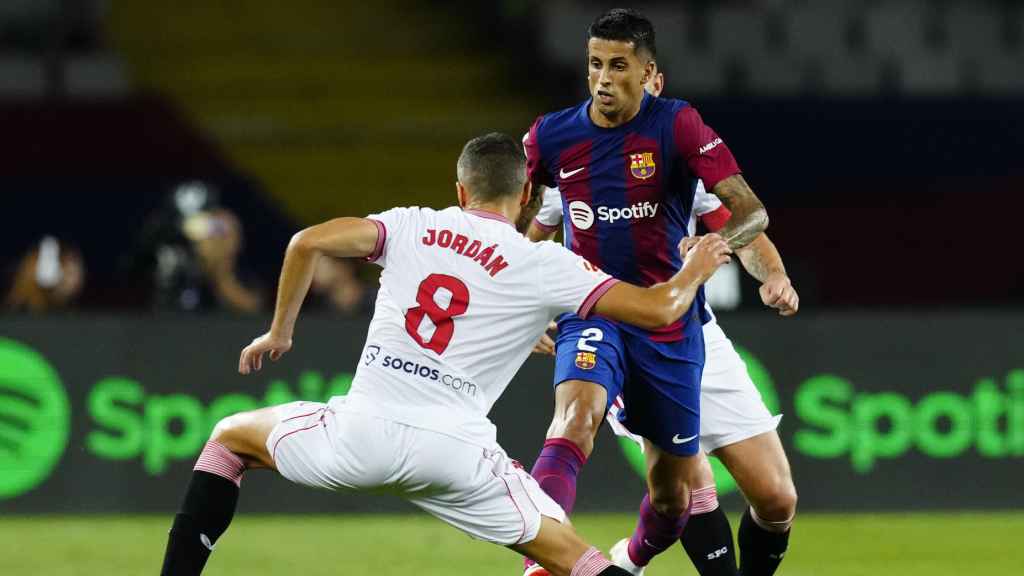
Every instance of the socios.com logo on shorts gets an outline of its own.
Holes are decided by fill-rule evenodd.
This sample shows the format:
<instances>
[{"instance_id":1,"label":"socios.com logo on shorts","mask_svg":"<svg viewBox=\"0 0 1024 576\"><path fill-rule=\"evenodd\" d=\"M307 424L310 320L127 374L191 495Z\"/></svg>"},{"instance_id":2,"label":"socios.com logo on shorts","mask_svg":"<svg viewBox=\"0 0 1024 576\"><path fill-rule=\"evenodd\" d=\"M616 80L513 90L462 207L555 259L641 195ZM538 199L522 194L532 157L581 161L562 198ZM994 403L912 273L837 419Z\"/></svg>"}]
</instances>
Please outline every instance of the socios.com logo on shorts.
<instances>
[{"instance_id":1,"label":"socios.com logo on shorts","mask_svg":"<svg viewBox=\"0 0 1024 576\"><path fill-rule=\"evenodd\" d=\"M41 354L17 342L0 337L0 500L13 498L32 489L49 477L66 448L70 425L70 410L68 398L57 373Z\"/></svg>"}]
</instances>

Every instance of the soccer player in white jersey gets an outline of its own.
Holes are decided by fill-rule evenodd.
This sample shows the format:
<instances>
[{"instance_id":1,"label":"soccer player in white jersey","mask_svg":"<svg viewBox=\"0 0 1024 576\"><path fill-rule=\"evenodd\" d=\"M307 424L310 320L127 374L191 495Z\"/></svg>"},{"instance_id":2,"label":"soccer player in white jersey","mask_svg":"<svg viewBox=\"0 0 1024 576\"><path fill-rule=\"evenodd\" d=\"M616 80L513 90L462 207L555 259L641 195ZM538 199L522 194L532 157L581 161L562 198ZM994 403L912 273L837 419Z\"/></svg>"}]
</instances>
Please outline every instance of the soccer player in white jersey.
<instances>
[{"instance_id":1,"label":"soccer player in white jersey","mask_svg":"<svg viewBox=\"0 0 1024 576\"><path fill-rule=\"evenodd\" d=\"M700 445L703 453L716 455L726 466L751 504L741 525L741 542L754 549L748 564L770 554L771 550L760 550L762 541L786 535L795 515L796 493L785 452L775 430L781 417L770 413L749 376L744 364L708 306L711 321L703 326L706 353L701 385ZM707 458L703 457L698 476L691 483L691 514L680 541L701 576L735 576L738 572L732 533L727 516L719 506L713 473ZM737 255L749 273L762 283L760 294L764 304L778 310L783 317L796 314L800 300L787 275L780 254L766 234L762 233L750 243L737 251ZM563 202L558 188L544 188L542 205L526 233L534 241L551 240L563 223ZM697 184L688 234L695 235L698 220L710 231L718 231L732 215L718 197L705 191L702 181ZM631 437L643 447L642 438L629 432L616 418L624 403L620 395L614 401L606 419L616 435ZM613 560L639 574L643 568L631 564L626 553L627 540L621 540L612 550ZM557 422L557 413L548 437L562 437L581 427ZM664 87L664 75L657 71L645 88L654 96L660 95ZM554 342L545 335L536 350L553 354ZM748 537L752 529L764 531L755 538ZM585 420L592 420L595 415L579 414ZM583 434L596 433L596 427ZM576 445L593 445L582 441Z\"/></svg>"},{"instance_id":2,"label":"soccer player in white jersey","mask_svg":"<svg viewBox=\"0 0 1024 576\"><path fill-rule=\"evenodd\" d=\"M439 211L423 208L398 208L364 218L339 218L301 231L290 242L281 273L275 314L270 330L242 350L238 370L244 375L261 369L264 353L275 361L291 348L294 325L319 257L363 257L382 266L381 285L363 353L349 394L324 403L296 402L238 414L219 421L198 460L183 503L171 529L162 575L199 575L215 543L231 522L245 469L270 468L294 483L332 490L389 490L473 537L506 546L532 558L559 576L627 576L576 535L562 510L496 442L496 430L486 415L528 355L553 314L570 311L585 317L594 313L652 328L673 324L690 306L701 284L730 257L728 245L717 235L708 235L687 252L683 268L668 281L644 289L615 280L558 244L529 242L512 223L524 229L540 203L527 179L521 143L503 134L489 134L468 142L457 165L459 206Z\"/></svg>"}]
</instances>

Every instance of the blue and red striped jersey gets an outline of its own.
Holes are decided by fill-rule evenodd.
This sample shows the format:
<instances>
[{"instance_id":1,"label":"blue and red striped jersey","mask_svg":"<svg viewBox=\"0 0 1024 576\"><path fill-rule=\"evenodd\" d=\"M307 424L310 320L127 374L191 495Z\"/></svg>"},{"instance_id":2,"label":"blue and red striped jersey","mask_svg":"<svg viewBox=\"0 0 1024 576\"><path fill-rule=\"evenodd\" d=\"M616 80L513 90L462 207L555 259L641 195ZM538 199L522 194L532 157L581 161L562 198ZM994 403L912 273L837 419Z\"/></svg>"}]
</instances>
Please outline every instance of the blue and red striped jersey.
<instances>
[{"instance_id":1,"label":"blue and red striped jersey","mask_svg":"<svg viewBox=\"0 0 1024 576\"><path fill-rule=\"evenodd\" d=\"M593 123L588 112L591 101L537 118L524 140L529 176L534 184L559 188L564 209L564 235L566 246L612 276L644 287L669 279L682 266L676 245L686 235L698 179L710 190L720 181L741 171L726 144L685 100L660 98L645 94L638 115L616 128L602 128ZM682 322L700 327L705 319L703 289Z\"/></svg>"}]
</instances>

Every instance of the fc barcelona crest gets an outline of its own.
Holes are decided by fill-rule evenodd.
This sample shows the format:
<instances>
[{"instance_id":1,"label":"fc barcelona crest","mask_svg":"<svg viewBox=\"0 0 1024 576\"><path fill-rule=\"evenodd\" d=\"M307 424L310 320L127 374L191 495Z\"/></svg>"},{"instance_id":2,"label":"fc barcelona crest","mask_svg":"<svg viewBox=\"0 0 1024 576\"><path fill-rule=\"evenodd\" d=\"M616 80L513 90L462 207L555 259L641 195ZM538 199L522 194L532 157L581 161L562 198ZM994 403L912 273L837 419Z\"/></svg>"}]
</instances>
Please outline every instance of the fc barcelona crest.
<instances>
[{"instance_id":1,"label":"fc barcelona crest","mask_svg":"<svg viewBox=\"0 0 1024 576\"><path fill-rule=\"evenodd\" d=\"M645 152L630 155L630 162L631 174L635 177L641 179L646 179L654 175L656 168L653 156L653 152Z\"/></svg>"},{"instance_id":2,"label":"fc barcelona crest","mask_svg":"<svg viewBox=\"0 0 1024 576\"><path fill-rule=\"evenodd\" d=\"M575 363L577 367L583 370L589 370L595 367L596 363L596 354L593 352L579 351L576 356Z\"/></svg>"}]
</instances>

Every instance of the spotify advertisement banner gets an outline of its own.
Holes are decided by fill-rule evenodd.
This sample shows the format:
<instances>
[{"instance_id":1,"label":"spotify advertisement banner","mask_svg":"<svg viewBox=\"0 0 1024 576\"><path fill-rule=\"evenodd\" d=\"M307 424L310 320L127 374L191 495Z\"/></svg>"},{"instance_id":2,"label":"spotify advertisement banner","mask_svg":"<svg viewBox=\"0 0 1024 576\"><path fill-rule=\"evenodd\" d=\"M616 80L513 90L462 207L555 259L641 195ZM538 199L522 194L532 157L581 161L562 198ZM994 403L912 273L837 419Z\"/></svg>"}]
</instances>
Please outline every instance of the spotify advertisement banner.
<instances>
[{"instance_id":1,"label":"spotify advertisement banner","mask_svg":"<svg viewBox=\"0 0 1024 576\"><path fill-rule=\"evenodd\" d=\"M784 414L779 430L790 459L803 510L986 509L1024 507L1021 485L1024 469L1024 314L964 313L924 314L866 312L779 318L768 313L722 316L721 323L747 362L749 373L772 411ZM310 317L300 321L293 351L254 376L237 375L238 351L266 326L266 321L205 317L111 317L0 318L0 513L67 513L169 512L176 509L195 460L215 422L233 412L300 399L319 400L347 392L362 352L367 322ZM490 415L499 428L499 440L509 453L529 467L541 446L552 411L551 359L534 357L525 365ZM634 510L643 494L642 455L636 447L613 437L605 427L580 477L578 510ZM250 471L242 482L241 512L363 512L409 510L408 506L388 496L325 493L297 487L267 471ZM725 504L738 511L742 496L727 470L711 458ZM444 382L415 381L417 385L437 386L437 394L449 393Z\"/></svg>"}]
</instances>

